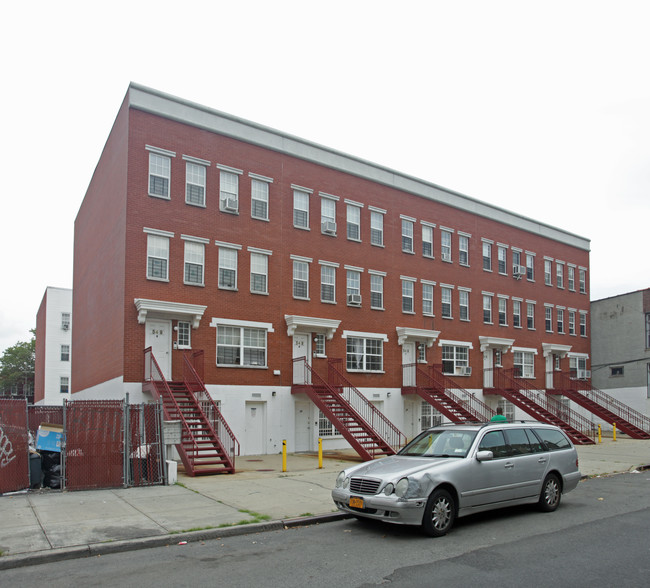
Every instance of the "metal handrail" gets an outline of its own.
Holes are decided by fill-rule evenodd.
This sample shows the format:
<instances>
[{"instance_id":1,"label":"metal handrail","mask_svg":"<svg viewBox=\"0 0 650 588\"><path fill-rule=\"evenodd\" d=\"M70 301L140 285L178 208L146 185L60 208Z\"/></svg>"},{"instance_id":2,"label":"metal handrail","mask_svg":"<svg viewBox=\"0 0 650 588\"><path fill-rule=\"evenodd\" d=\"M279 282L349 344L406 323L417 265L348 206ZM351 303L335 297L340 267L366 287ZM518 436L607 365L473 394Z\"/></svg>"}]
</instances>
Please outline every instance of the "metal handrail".
<instances>
[{"instance_id":1,"label":"metal handrail","mask_svg":"<svg viewBox=\"0 0 650 588\"><path fill-rule=\"evenodd\" d=\"M647 433L650 433L650 419L641 413L619 401L591 384L591 379L572 377L563 372L553 372L555 389L563 390L575 390L581 393L588 399L629 423ZM556 376L559 380L560 386L556 386Z\"/></svg>"},{"instance_id":2,"label":"metal handrail","mask_svg":"<svg viewBox=\"0 0 650 588\"><path fill-rule=\"evenodd\" d=\"M183 378L186 385L194 394L201 410L212 427L216 435L221 441L225 438L231 440L227 449L234 465L234 457L240 455L240 445L236 437L224 418L220 410L206 389L204 384L193 362L203 358L203 351L202 350L184 354L183 374Z\"/></svg>"}]
</instances>

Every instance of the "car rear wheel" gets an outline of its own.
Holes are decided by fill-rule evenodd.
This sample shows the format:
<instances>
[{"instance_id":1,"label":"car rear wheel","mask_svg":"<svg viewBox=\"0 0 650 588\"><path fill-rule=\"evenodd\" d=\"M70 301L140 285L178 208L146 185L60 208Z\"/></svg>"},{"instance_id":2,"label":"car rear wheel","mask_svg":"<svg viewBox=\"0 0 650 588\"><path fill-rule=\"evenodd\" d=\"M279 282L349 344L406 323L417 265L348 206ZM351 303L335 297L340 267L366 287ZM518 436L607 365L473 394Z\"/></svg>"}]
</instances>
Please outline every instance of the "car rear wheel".
<instances>
[{"instance_id":1,"label":"car rear wheel","mask_svg":"<svg viewBox=\"0 0 650 588\"><path fill-rule=\"evenodd\" d=\"M561 484L557 474L549 474L545 479L542 488L538 504L539 509L544 512L551 512L556 510L560 504L561 494Z\"/></svg>"},{"instance_id":2,"label":"car rear wheel","mask_svg":"<svg viewBox=\"0 0 650 588\"><path fill-rule=\"evenodd\" d=\"M448 491L443 489L437 489L430 495L425 508L424 516L422 526L425 533L430 536L437 537L445 535L451 528L454 522L456 513L454 499Z\"/></svg>"}]
</instances>

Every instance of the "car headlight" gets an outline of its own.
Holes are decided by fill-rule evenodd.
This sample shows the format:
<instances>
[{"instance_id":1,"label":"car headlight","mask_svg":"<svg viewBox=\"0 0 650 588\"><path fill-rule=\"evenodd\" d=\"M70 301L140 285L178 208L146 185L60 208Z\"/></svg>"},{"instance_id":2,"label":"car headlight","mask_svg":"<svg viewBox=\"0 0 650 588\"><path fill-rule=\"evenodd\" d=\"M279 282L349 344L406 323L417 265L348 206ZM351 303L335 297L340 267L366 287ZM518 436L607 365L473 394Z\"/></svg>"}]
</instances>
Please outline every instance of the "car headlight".
<instances>
[{"instance_id":1,"label":"car headlight","mask_svg":"<svg viewBox=\"0 0 650 588\"><path fill-rule=\"evenodd\" d=\"M392 483L388 483L385 487L383 491L386 496L390 496L394 491L395 488L393 484Z\"/></svg>"},{"instance_id":2,"label":"car headlight","mask_svg":"<svg viewBox=\"0 0 650 588\"><path fill-rule=\"evenodd\" d=\"M407 492L409 484L408 478L403 478L398 481L395 487L395 494L400 498L404 497Z\"/></svg>"},{"instance_id":3,"label":"car headlight","mask_svg":"<svg viewBox=\"0 0 650 588\"><path fill-rule=\"evenodd\" d=\"M341 471L337 477L335 485L338 488L346 488L349 484L349 477L347 477L345 471Z\"/></svg>"}]
</instances>

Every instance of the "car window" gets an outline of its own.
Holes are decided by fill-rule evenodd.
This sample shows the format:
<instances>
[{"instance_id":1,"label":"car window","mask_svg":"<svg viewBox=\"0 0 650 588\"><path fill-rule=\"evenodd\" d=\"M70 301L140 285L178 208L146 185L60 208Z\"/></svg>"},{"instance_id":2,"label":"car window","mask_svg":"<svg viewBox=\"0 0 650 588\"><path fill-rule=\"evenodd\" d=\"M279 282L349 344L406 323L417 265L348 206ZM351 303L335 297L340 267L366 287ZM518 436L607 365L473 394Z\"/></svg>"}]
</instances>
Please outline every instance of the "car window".
<instances>
[{"instance_id":1,"label":"car window","mask_svg":"<svg viewBox=\"0 0 650 588\"><path fill-rule=\"evenodd\" d=\"M530 445L533 452L537 453L545 451L544 447L536 435L530 429L526 429L526 434L529 440Z\"/></svg>"},{"instance_id":2,"label":"car window","mask_svg":"<svg viewBox=\"0 0 650 588\"><path fill-rule=\"evenodd\" d=\"M421 457L466 457L468 451L476 435L475 431L441 430L430 430L422 433L400 451L398 455Z\"/></svg>"},{"instance_id":3,"label":"car window","mask_svg":"<svg viewBox=\"0 0 650 588\"><path fill-rule=\"evenodd\" d=\"M480 443L479 450L483 450L492 451L494 458L498 458L507 457L509 454L509 450L503 433L500 429L496 431L491 431L485 434Z\"/></svg>"},{"instance_id":4,"label":"car window","mask_svg":"<svg viewBox=\"0 0 650 588\"><path fill-rule=\"evenodd\" d=\"M505 432L512 451L512 455L516 455L531 454L533 451L528 438L524 429L509 429Z\"/></svg>"},{"instance_id":5,"label":"car window","mask_svg":"<svg viewBox=\"0 0 650 588\"><path fill-rule=\"evenodd\" d=\"M550 429L536 428L534 430L551 452L552 451L571 448L571 444L562 432L556 429Z\"/></svg>"}]
</instances>

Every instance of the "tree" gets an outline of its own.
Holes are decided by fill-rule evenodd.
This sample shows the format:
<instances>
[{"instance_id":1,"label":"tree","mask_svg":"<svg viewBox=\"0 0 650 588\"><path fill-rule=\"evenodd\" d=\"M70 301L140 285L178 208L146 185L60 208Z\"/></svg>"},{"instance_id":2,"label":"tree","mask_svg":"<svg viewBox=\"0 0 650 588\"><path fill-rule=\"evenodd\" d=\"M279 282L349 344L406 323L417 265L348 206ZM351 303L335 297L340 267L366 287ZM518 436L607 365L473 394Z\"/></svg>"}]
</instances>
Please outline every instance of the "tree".
<instances>
[{"instance_id":1,"label":"tree","mask_svg":"<svg viewBox=\"0 0 650 588\"><path fill-rule=\"evenodd\" d=\"M31 329L32 337L29 342L18 342L13 346L6 349L0 359L0 390L6 394L16 389L26 395L32 392L34 387L35 361L35 330Z\"/></svg>"}]
</instances>

